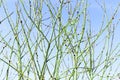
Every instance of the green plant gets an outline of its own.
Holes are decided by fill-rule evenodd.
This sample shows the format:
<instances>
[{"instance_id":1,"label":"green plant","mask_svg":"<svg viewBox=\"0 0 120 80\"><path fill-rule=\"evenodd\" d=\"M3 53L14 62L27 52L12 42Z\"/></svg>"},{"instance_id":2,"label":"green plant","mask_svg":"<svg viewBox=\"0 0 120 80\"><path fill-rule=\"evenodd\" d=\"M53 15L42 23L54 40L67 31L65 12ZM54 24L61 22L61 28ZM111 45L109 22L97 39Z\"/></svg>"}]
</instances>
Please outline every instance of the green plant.
<instances>
[{"instance_id":1,"label":"green plant","mask_svg":"<svg viewBox=\"0 0 120 80\"><path fill-rule=\"evenodd\" d=\"M6 17L1 22L1 23L7 20L10 28L9 32L6 32L5 36L0 33L0 46L3 46L1 50L0 57L0 65L6 65L2 67L0 72L3 79L10 80L66 80L97 80L95 79L104 80L108 80L112 79L116 76L118 72L115 74L119 66L114 70L113 69L116 63L118 61L120 55L119 54L119 43L116 45L114 45L114 41L115 31L119 23L118 19L115 23L114 21L118 11L119 11L119 4L112 16L107 19L106 14L106 8L100 5L104 13L103 18L99 32L93 33L92 29L90 16L88 12L89 5L88 0L75 0L73 1L59 0L55 3L51 0L19 0L15 3L16 9L15 11L11 13L3 1L2 2L1 7L3 7Z\"/></svg>"}]
</instances>

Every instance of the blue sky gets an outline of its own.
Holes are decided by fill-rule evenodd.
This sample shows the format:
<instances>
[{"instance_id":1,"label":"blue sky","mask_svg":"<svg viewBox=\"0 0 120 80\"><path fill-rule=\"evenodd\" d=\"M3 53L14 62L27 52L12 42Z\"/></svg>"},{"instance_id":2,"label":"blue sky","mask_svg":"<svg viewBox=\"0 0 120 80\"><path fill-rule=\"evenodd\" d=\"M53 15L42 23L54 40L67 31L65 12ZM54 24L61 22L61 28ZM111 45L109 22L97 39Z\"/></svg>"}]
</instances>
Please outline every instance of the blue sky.
<instances>
[{"instance_id":1,"label":"blue sky","mask_svg":"<svg viewBox=\"0 0 120 80\"><path fill-rule=\"evenodd\" d=\"M88 9L90 16L92 27L96 29L94 30L99 30L99 27L101 24L103 14L103 10L101 8L96 2L95 0L88 0L89 4L89 8ZM107 13L107 17L110 18L114 11L118 5L118 4L120 1L118 0L113 0L115 1L111 0L97 0L102 6L103 4L101 3L105 2L106 9ZM12 17L15 17L15 8L16 10L15 5L14 3L18 0L4 0L8 3L6 3L7 5L7 9L8 7L9 12L13 12L14 10L14 15L13 13ZM0 16L0 20L2 20L5 16L6 15L2 13L4 13L3 8L0 8L0 13L1 11ZM7 22L7 20L5 20L0 26L2 26L6 24ZM117 18L119 18L120 15L119 14ZM58 1L56 0L55 0L56 2ZM73 2L75 1L73 0L72 0ZM24 1L26 0L22 0Z\"/></svg>"},{"instance_id":2,"label":"blue sky","mask_svg":"<svg viewBox=\"0 0 120 80\"><path fill-rule=\"evenodd\" d=\"M96 2L95 0L88 0L89 4L89 6L88 10L91 21L91 25L92 27L93 33L97 33L100 29L100 26L102 22L102 18L103 14L104 14L102 9L101 8ZM106 17L109 19L112 17L113 13L120 2L119 0L113 0L115 1L111 0L97 0L102 6L105 1L105 3L107 15ZM4 22L3 21L1 25L0 23L0 32L3 34L1 35L6 35L6 31L7 33L10 29L10 27L6 19ZM7 9L8 7L9 12L12 12L16 10L14 3L18 0L4 0L8 3L6 3L7 5ZM118 26L116 29L115 33L115 37L114 44L116 45L120 40L120 35L119 37L120 33L120 29L119 25L120 25L119 23ZM4 13L3 8L0 8L0 20L1 20L6 17ZM120 9L118 13L119 14L115 17L115 21L112 22L116 24L116 20L117 22L119 18L120 20ZM15 18L15 13L12 15L13 19ZM57 3L57 0L53 0L56 1ZM105 22L108 20L103 21ZM75 0L71 0L73 1ZM65 16L64 14L63 16ZM97 51L99 51L98 49Z\"/></svg>"}]
</instances>

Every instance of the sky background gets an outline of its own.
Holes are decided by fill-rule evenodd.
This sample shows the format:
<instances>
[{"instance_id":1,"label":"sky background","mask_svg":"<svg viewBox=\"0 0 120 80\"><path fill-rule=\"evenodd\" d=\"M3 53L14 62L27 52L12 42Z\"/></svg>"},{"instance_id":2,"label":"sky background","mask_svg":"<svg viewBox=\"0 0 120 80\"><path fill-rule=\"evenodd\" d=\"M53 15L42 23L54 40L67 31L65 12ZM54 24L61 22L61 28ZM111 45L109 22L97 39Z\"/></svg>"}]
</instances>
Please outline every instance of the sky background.
<instances>
[{"instance_id":1,"label":"sky background","mask_svg":"<svg viewBox=\"0 0 120 80\"><path fill-rule=\"evenodd\" d=\"M113 13L116 9L118 5L119 3L120 5L120 0L96 0L99 2L97 3L96 1L94 0L88 0L89 4L88 10L91 21L92 31L93 33L97 33L100 29L100 26L102 22L102 18L104 13L103 12L103 11L99 5L100 2L100 6L101 4L102 6L105 1L106 12L107 16L105 16L109 19L112 18ZM0 33L3 35L5 35L9 32L10 28L9 24L8 23L6 19L5 21L3 21L0 25ZM15 2L18 0L5 0L7 5L7 7L10 13L13 12L17 11L16 10L15 5ZM116 27L115 36L114 45L115 45L119 44L117 43L120 42L120 26L119 26L120 24L118 24L118 27ZM0 7L0 21L4 18L6 17L4 13L3 7ZM112 22L116 24L116 20L117 22L120 18L120 11L119 9L118 15L115 16L115 20ZM15 14L14 12L12 16L13 18L14 19L16 15ZM54 2L57 2L57 0L54 0ZM98 47L97 50L98 51L99 51ZM75 1L73 0L72 0L73 2ZM62 15L65 16L65 15L66 14ZM105 23L107 21L106 19ZM104 34L103 35L104 37Z\"/></svg>"},{"instance_id":2,"label":"sky background","mask_svg":"<svg viewBox=\"0 0 120 80\"><path fill-rule=\"evenodd\" d=\"M93 33L95 30L97 32L99 29L102 22L103 12L103 11L100 6L95 2L98 1L100 4L100 5L104 5L103 4L105 1L105 5L107 13L107 17L110 18L112 17L110 16L114 14L113 13L118 5L120 1L118 0L113 0L115 1L111 0L97 0L95 1L96 0L88 0L89 4L89 5L88 9L91 21L91 25L93 29ZM16 7L15 9L15 4L17 0L5 0L5 1L7 5L7 7L10 13L13 12L14 12L14 15L13 13L12 17L15 18L15 14ZM1 27L0 30L1 31L2 31L4 35L4 31L5 32L10 28L8 23L6 19L0 26L4 26L5 27ZM4 13L4 11L2 7L0 9L0 20L1 20L6 17ZM120 17L119 18L120 14L119 13L119 16L118 14L115 19L118 20ZM116 32L117 32L118 35L119 28L118 27ZM56 1L57 3L57 0L53 0ZM74 0L71 1L74 2ZM65 14L62 15L65 16ZM22 0L24 1L26 0ZM120 11L118 12L120 13ZM116 36L118 36L117 34Z\"/></svg>"}]
</instances>

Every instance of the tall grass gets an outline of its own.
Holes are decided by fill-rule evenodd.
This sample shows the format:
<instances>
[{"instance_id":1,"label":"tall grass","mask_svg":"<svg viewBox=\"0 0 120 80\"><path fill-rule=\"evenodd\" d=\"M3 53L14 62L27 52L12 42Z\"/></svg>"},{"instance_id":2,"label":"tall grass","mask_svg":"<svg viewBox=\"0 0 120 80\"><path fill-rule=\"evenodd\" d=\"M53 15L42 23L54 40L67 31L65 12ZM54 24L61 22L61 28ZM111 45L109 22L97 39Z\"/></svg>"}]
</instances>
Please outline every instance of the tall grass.
<instances>
[{"instance_id":1,"label":"tall grass","mask_svg":"<svg viewBox=\"0 0 120 80\"><path fill-rule=\"evenodd\" d=\"M108 18L106 16L106 8L98 3L98 7L99 5L103 11L103 19L99 27L99 31L95 33L93 32L93 28L91 24L91 19L88 10L89 6L88 0L54 0L56 1L50 0L19 0L14 3L16 9L13 12L7 8L8 4L5 3L5 1L1 0L1 8L4 10L5 18L0 21L1 24L6 21L8 21L9 26L5 26L10 30L4 34L6 35L0 34L0 48L1 46L0 55L0 64L4 66L0 68L1 69L0 74L1 80L98 80L110 80L115 78L120 73L118 71L120 62L119 61L120 56L119 49L120 51L119 43L115 45L114 44L115 39L114 38L116 29L119 24L119 20L116 19L116 15L118 14L119 8L120 6L118 5L112 16Z\"/></svg>"}]
</instances>

